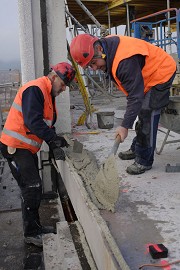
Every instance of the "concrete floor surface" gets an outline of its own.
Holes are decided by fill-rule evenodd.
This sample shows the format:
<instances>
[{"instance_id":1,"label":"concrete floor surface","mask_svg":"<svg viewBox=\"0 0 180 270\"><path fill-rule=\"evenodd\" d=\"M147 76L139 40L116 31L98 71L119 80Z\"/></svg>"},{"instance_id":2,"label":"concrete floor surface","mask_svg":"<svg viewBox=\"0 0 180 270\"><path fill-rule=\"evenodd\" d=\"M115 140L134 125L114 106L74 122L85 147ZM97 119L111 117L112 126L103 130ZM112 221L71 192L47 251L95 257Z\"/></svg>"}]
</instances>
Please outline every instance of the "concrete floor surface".
<instances>
[{"instance_id":1,"label":"concrete floor surface","mask_svg":"<svg viewBox=\"0 0 180 270\"><path fill-rule=\"evenodd\" d=\"M168 173L164 171L167 164L174 166L180 162L180 149L177 149L180 143L172 143L165 145L161 155L155 154L155 160L152 169L140 175L133 176L126 173L126 167L133 163L133 160L127 161L120 160L117 155L116 160L119 172L120 182L120 194L115 209L115 214L105 210L101 210L101 214L108 226L112 235L119 247L124 258L128 264L131 270L137 270L140 265L147 263L157 263L162 264L166 262L176 261L180 259L180 248L179 244L180 238L180 219L179 215L180 209L180 172ZM96 105L99 110L115 110L114 126L111 130L99 129L97 123L96 114L93 115L93 125L94 129L100 133L91 135L85 126L78 127L74 125L73 132L73 136L83 143L84 148L92 152L95 156L99 165L103 163L107 157L113 145L115 132L116 128L122 120L125 102L123 97L120 99L113 99L114 102L103 104L104 99L96 99L91 101ZM150 244L159 244L163 244L169 249L168 258L157 260L152 259L148 248ZM129 130L129 134L124 143L120 144L118 152L128 150L135 134L134 130ZM159 129L157 141L157 148L160 148L165 137L166 129L159 125ZM180 135L171 131L168 139L175 140L180 140ZM73 110L74 121L78 119L80 112ZM180 264L169 266L169 269L174 270L180 269ZM154 266L149 269L156 269Z\"/></svg>"},{"instance_id":2,"label":"concrete floor surface","mask_svg":"<svg viewBox=\"0 0 180 270\"><path fill-rule=\"evenodd\" d=\"M165 146L160 156L155 153L155 160L152 169L141 175L133 176L126 174L126 167L134 161L123 161L116 157L119 174L120 182L119 186L120 194L115 207L115 213L101 209L101 215L106 222L124 258L128 264L131 270L137 270L140 265L146 263L161 263L164 261L172 261L180 259L180 219L179 215L180 209L180 173L168 173L164 171L167 164L175 165L180 162L180 149L177 149L180 143L172 143ZM23 239L19 189L14 179L13 181L6 162L3 177L0 184L0 264L0 270L19 270L23 269L23 262L29 254L41 254L42 250L34 247L30 247L24 244ZM72 136L83 143L83 147L94 154L99 165L102 164L107 157L113 145L116 127L121 123L125 107L126 101L125 96L117 94L120 97L113 97L111 101L102 95L96 95L92 98L92 102L97 109L104 110L115 110L114 127L109 130L98 128L96 114L94 113L92 119L94 129L88 130L86 126L77 127L76 123L84 108L81 95L77 91L71 93L71 104L76 107L71 110L72 124ZM169 252L168 258L160 260L154 260L150 255L148 249L149 244L163 243L168 248ZM51 210L48 212L49 207L45 203L42 209L42 216L44 225L50 225L55 224L56 219L50 220L47 215L52 216L52 211L55 211L53 204ZM124 143L120 144L118 152L129 149L132 140L134 136L134 130L130 130L129 135ZM165 135L166 129L159 127L163 132L158 132L157 148L160 148ZM169 266L169 270L176 270L180 269L180 264ZM180 139L180 135L172 132L170 139ZM97 130L100 134L88 134L93 130ZM149 269L158 269L153 267Z\"/></svg>"}]
</instances>

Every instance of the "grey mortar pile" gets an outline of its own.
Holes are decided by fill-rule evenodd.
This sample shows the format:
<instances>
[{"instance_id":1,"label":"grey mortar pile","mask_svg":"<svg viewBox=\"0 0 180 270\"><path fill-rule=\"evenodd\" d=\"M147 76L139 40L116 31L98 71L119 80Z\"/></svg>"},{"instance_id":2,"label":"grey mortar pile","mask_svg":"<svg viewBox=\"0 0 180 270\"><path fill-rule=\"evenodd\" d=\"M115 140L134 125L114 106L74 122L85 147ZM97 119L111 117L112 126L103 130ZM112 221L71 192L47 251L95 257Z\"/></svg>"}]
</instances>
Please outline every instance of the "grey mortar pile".
<instances>
[{"instance_id":1,"label":"grey mortar pile","mask_svg":"<svg viewBox=\"0 0 180 270\"><path fill-rule=\"evenodd\" d=\"M66 154L73 166L81 177L85 187L94 204L100 209L105 209L110 210L114 213L114 207L119 195L119 179L118 170L117 170L115 157L113 155L108 158L105 163L98 167L96 158L93 154L87 150L83 149L82 153L74 153L71 146L66 150Z\"/></svg>"}]
</instances>

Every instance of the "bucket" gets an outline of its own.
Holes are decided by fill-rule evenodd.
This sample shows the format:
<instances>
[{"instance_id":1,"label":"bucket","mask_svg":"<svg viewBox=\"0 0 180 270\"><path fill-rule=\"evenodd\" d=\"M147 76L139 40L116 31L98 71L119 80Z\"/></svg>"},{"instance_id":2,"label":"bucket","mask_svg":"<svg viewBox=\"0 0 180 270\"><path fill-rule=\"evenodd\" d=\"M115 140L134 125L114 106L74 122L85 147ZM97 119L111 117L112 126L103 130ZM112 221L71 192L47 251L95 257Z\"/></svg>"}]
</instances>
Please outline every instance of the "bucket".
<instances>
[{"instance_id":1,"label":"bucket","mask_svg":"<svg viewBox=\"0 0 180 270\"><path fill-rule=\"evenodd\" d=\"M103 111L105 112L97 112L97 117L98 127L102 129L108 129L113 128L114 124L114 115L115 113L113 111L109 112Z\"/></svg>"}]
</instances>

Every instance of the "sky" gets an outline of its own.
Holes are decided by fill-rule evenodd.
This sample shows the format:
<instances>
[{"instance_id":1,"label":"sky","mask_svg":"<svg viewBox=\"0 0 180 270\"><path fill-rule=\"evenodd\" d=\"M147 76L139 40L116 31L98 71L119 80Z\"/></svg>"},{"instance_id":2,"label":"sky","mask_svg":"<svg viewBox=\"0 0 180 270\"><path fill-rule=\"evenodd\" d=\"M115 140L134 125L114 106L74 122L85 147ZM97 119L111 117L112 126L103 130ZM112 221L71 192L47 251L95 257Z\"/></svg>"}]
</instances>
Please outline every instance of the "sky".
<instances>
[{"instance_id":1,"label":"sky","mask_svg":"<svg viewBox=\"0 0 180 270\"><path fill-rule=\"evenodd\" d=\"M18 0L0 0L0 65L2 62L19 61L20 61L19 37L18 22Z\"/></svg>"},{"instance_id":2,"label":"sky","mask_svg":"<svg viewBox=\"0 0 180 270\"><path fill-rule=\"evenodd\" d=\"M18 0L0 0L0 70L4 69L5 68L16 68L17 64L19 69L20 66L20 54L19 41L19 37L18 10ZM124 29L119 33L119 30L118 33L119 34L124 34ZM13 65L12 67L9 65Z\"/></svg>"}]
</instances>

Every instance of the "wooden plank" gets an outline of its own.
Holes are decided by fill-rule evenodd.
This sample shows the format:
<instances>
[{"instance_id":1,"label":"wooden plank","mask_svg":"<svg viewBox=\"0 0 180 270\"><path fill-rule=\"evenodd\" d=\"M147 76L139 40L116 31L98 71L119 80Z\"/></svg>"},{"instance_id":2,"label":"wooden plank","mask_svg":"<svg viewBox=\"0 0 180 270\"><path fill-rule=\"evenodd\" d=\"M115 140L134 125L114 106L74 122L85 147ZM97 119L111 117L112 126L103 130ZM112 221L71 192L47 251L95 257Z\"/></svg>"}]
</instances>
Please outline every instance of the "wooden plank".
<instances>
[{"instance_id":1,"label":"wooden plank","mask_svg":"<svg viewBox=\"0 0 180 270\"><path fill-rule=\"evenodd\" d=\"M92 12L93 16L96 16L106 12L109 10L110 10L114 8L116 8L123 5L124 7L125 3L128 3L132 1L133 0L114 0L116 1L111 1L110 4L109 3L106 7L102 7L97 9ZM118 15L118 12L117 13Z\"/></svg>"}]
</instances>

